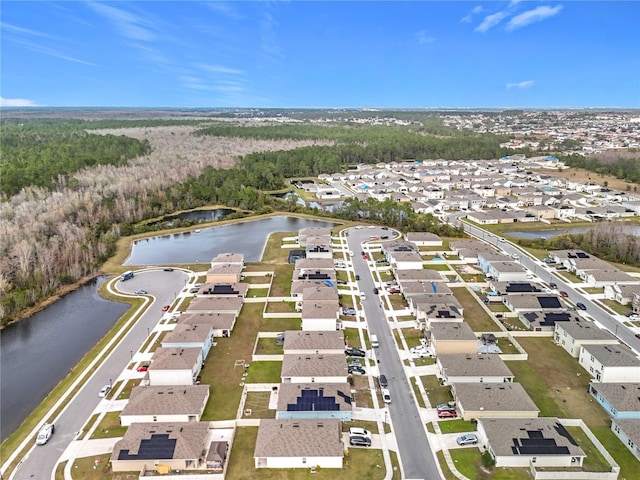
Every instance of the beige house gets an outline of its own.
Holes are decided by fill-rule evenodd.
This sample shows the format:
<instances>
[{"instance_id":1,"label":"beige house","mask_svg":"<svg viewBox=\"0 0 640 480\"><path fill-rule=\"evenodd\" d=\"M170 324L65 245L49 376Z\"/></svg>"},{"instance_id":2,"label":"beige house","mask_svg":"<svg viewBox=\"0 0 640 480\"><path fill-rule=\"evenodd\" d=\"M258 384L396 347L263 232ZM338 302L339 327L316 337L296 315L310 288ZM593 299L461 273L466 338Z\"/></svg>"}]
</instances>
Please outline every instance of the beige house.
<instances>
[{"instance_id":1,"label":"beige house","mask_svg":"<svg viewBox=\"0 0 640 480\"><path fill-rule=\"evenodd\" d=\"M171 423L159 422L157 423L134 423L129 426L122 439L115 444L110 458L112 470L116 472L132 471L139 472L143 470L163 472L167 473L172 470L195 470L205 459L208 448L209 422L182 422Z\"/></svg>"},{"instance_id":2,"label":"beige house","mask_svg":"<svg viewBox=\"0 0 640 480\"><path fill-rule=\"evenodd\" d=\"M303 301L301 316L302 320L302 331L317 331L334 330L338 329L339 311L340 308L337 301L321 303Z\"/></svg>"},{"instance_id":3,"label":"beige house","mask_svg":"<svg viewBox=\"0 0 640 480\"><path fill-rule=\"evenodd\" d=\"M187 324L191 325L202 324L211 326L214 338L225 338L230 336L235 324L237 318L237 314L231 313L205 312L195 313L185 312L179 318L179 324Z\"/></svg>"},{"instance_id":4,"label":"beige house","mask_svg":"<svg viewBox=\"0 0 640 480\"><path fill-rule=\"evenodd\" d=\"M452 392L457 405L457 409L464 420L472 420L480 418L533 418L538 416L539 410L520 383L511 383L494 384L484 383L459 383L452 385Z\"/></svg>"},{"instance_id":5,"label":"beige house","mask_svg":"<svg viewBox=\"0 0 640 480\"><path fill-rule=\"evenodd\" d=\"M262 419L259 426L254 453L255 468L293 468L308 469L312 467L341 469L343 465L343 460L345 447L342 441L342 421L335 419L310 419L280 420Z\"/></svg>"},{"instance_id":6,"label":"beige house","mask_svg":"<svg viewBox=\"0 0 640 480\"><path fill-rule=\"evenodd\" d=\"M207 271L206 278L206 283L237 283L241 281L243 266L239 264L232 264L226 263L216 265Z\"/></svg>"},{"instance_id":7,"label":"beige house","mask_svg":"<svg viewBox=\"0 0 640 480\"><path fill-rule=\"evenodd\" d=\"M345 340L343 332L333 330L331 331L286 331L284 335L284 342L283 349L285 354L304 354L308 353L321 354L344 354L345 346Z\"/></svg>"},{"instance_id":8,"label":"beige house","mask_svg":"<svg viewBox=\"0 0 640 480\"><path fill-rule=\"evenodd\" d=\"M498 355L482 354L445 354L438 355L436 364L440 376L446 385L458 383L505 383L513 381L514 376L505 363Z\"/></svg>"},{"instance_id":9,"label":"beige house","mask_svg":"<svg viewBox=\"0 0 640 480\"><path fill-rule=\"evenodd\" d=\"M243 267L244 265L244 255L241 253L222 253L214 257L211 261L211 266L212 268L216 266L228 264L235 264L239 265Z\"/></svg>"},{"instance_id":10,"label":"beige house","mask_svg":"<svg viewBox=\"0 0 640 480\"><path fill-rule=\"evenodd\" d=\"M194 385L202 367L203 359L201 348L168 348L158 347L153 354L151 363L148 370L149 381L152 386L183 385Z\"/></svg>"},{"instance_id":11,"label":"beige house","mask_svg":"<svg viewBox=\"0 0 640 480\"><path fill-rule=\"evenodd\" d=\"M450 323L450 322L431 323L431 344L436 355L447 354L475 354L478 350L478 339L472 329L467 323L463 322Z\"/></svg>"},{"instance_id":12,"label":"beige house","mask_svg":"<svg viewBox=\"0 0 640 480\"><path fill-rule=\"evenodd\" d=\"M187 310L188 313L224 313L233 314L237 317L241 311L244 301L244 299L240 297L196 297L190 303Z\"/></svg>"},{"instance_id":13,"label":"beige house","mask_svg":"<svg viewBox=\"0 0 640 480\"><path fill-rule=\"evenodd\" d=\"M338 354L284 354L281 372L282 383L343 383L347 382L347 365L344 353Z\"/></svg>"},{"instance_id":14,"label":"beige house","mask_svg":"<svg viewBox=\"0 0 640 480\"><path fill-rule=\"evenodd\" d=\"M121 426L129 426L133 423L178 422L199 422L209 396L209 385L189 385L187 386L156 386L134 387L129 399L120 415Z\"/></svg>"}]
</instances>

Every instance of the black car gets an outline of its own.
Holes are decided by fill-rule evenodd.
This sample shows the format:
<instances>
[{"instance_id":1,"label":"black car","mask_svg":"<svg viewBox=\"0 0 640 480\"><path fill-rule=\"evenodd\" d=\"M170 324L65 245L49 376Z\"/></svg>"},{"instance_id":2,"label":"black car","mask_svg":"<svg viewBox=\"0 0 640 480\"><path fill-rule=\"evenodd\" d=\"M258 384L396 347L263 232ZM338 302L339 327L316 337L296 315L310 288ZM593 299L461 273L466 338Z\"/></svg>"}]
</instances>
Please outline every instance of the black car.
<instances>
[{"instance_id":1,"label":"black car","mask_svg":"<svg viewBox=\"0 0 640 480\"><path fill-rule=\"evenodd\" d=\"M349 374L356 373L364 375L366 372L364 368L356 366L349 366L348 368L348 372Z\"/></svg>"},{"instance_id":2,"label":"black car","mask_svg":"<svg viewBox=\"0 0 640 480\"><path fill-rule=\"evenodd\" d=\"M172 267L166 267L162 270L170 272L174 270Z\"/></svg>"},{"instance_id":3,"label":"black car","mask_svg":"<svg viewBox=\"0 0 640 480\"><path fill-rule=\"evenodd\" d=\"M382 227L382 230L389 230L389 228L387 227Z\"/></svg>"},{"instance_id":4,"label":"black car","mask_svg":"<svg viewBox=\"0 0 640 480\"><path fill-rule=\"evenodd\" d=\"M366 356L366 352L364 350L357 348L346 348L344 353L348 356L357 357L364 357Z\"/></svg>"},{"instance_id":5,"label":"black car","mask_svg":"<svg viewBox=\"0 0 640 480\"><path fill-rule=\"evenodd\" d=\"M576 302L576 307L581 310L586 310L587 308L583 303L579 302L577 304Z\"/></svg>"},{"instance_id":6,"label":"black car","mask_svg":"<svg viewBox=\"0 0 640 480\"><path fill-rule=\"evenodd\" d=\"M371 446L371 439L363 436L351 436L350 439L350 445L353 446L363 446L367 447Z\"/></svg>"},{"instance_id":7,"label":"black car","mask_svg":"<svg viewBox=\"0 0 640 480\"><path fill-rule=\"evenodd\" d=\"M360 275L355 275L355 280L358 281L360 280Z\"/></svg>"},{"instance_id":8,"label":"black car","mask_svg":"<svg viewBox=\"0 0 640 480\"><path fill-rule=\"evenodd\" d=\"M382 373L379 377L379 383L381 387L381 388L385 388L388 386L388 382L386 376L383 374Z\"/></svg>"},{"instance_id":9,"label":"black car","mask_svg":"<svg viewBox=\"0 0 640 480\"><path fill-rule=\"evenodd\" d=\"M550 285L550 288L555 289L557 289L558 288L556 283L552 282L548 285Z\"/></svg>"},{"instance_id":10,"label":"black car","mask_svg":"<svg viewBox=\"0 0 640 480\"><path fill-rule=\"evenodd\" d=\"M388 235L384 235L380 237L382 240L385 240L389 238L389 237Z\"/></svg>"},{"instance_id":11,"label":"black car","mask_svg":"<svg viewBox=\"0 0 640 480\"><path fill-rule=\"evenodd\" d=\"M377 295L378 295L379 292L377 288L374 287L373 289L373 293Z\"/></svg>"}]
</instances>

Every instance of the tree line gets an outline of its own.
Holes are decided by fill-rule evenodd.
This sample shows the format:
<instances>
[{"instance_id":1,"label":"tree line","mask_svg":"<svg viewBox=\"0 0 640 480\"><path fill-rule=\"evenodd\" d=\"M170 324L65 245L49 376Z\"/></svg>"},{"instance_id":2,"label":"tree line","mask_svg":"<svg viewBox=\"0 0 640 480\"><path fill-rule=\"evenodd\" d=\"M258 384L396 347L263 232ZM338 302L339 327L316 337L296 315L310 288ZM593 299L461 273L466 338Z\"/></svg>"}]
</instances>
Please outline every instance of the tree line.
<instances>
[{"instance_id":1,"label":"tree line","mask_svg":"<svg viewBox=\"0 0 640 480\"><path fill-rule=\"evenodd\" d=\"M579 155L571 155L560 158L568 165L574 167L582 168L599 174L616 176L614 177L633 183L640 183L640 155L633 158L618 158L608 162L604 162L594 157L586 157Z\"/></svg>"}]
</instances>

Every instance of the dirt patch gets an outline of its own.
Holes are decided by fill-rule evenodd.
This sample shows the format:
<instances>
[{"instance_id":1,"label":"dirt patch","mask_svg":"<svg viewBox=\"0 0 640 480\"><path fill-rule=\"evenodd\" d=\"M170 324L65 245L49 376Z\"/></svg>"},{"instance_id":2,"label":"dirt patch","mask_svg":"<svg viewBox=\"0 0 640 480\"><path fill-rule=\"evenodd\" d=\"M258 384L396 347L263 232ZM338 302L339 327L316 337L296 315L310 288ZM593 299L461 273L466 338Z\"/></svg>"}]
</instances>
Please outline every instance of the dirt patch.
<instances>
[{"instance_id":1,"label":"dirt patch","mask_svg":"<svg viewBox=\"0 0 640 480\"><path fill-rule=\"evenodd\" d=\"M603 175L587 170L579 168L569 167L560 172L553 171L548 173L550 176L587 183L592 182L603 186L606 180L608 188L610 188L625 191L627 186L631 186L631 190L636 184L619 179L610 175Z\"/></svg>"}]
</instances>

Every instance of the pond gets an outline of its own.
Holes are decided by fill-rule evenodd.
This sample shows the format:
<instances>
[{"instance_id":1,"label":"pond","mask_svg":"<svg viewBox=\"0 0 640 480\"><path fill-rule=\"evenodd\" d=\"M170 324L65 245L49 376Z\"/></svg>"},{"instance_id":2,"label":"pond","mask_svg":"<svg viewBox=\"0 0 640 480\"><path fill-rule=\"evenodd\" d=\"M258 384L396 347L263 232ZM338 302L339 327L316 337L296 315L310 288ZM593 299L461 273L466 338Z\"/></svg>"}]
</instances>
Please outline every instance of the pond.
<instances>
[{"instance_id":1,"label":"pond","mask_svg":"<svg viewBox=\"0 0 640 480\"><path fill-rule=\"evenodd\" d=\"M196 231L159 236L136 241L129 257L124 264L128 266L166 264L179 264L202 263L210 262L212 258L221 253L230 252L236 252L243 253L245 261L259 261L269 235L275 232L290 232L309 227L332 227L336 224L332 222L288 216L275 216L263 219L251 220L226 225L210 227Z\"/></svg>"}]
</instances>

